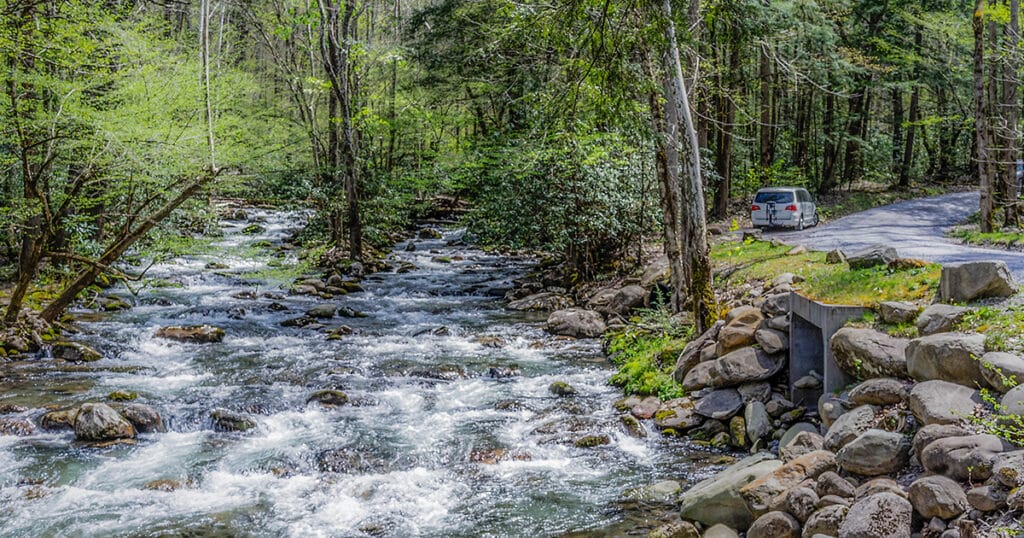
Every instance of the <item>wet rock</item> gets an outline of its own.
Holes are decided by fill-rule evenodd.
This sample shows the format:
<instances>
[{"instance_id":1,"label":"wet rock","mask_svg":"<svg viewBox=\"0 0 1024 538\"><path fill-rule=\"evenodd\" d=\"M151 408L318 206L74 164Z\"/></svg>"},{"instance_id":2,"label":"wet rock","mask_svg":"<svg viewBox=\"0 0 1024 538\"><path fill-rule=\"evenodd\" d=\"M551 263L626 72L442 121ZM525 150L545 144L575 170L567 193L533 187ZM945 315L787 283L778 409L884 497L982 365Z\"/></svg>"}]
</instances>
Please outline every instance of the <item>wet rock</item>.
<instances>
[{"instance_id":1,"label":"wet rock","mask_svg":"<svg viewBox=\"0 0 1024 538\"><path fill-rule=\"evenodd\" d=\"M632 415L640 419L651 419L661 407L661 403L660 399L654 396L648 396L636 404L631 408Z\"/></svg>"},{"instance_id":2,"label":"wet rock","mask_svg":"<svg viewBox=\"0 0 1024 538\"><path fill-rule=\"evenodd\" d=\"M18 418L0 417L0 435L7 436L27 436L35 433L35 427L27 420Z\"/></svg>"},{"instance_id":3,"label":"wet rock","mask_svg":"<svg viewBox=\"0 0 1024 538\"><path fill-rule=\"evenodd\" d=\"M735 415L743 405L743 401L738 392L734 389L716 389L694 403L694 412L702 416L718 420L725 420Z\"/></svg>"},{"instance_id":4,"label":"wet rock","mask_svg":"<svg viewBox=\"0 0 1024 538\"><path fill-rule=\"evenodd\" d=\"M747 532L746 536L750 538L800 538L800 524L793 516L785 512L779 511L773 512L769 512L759 517L752 525Z\"/></svg>"},{"instance_id":5,"label":"wet rock","mask_svg":"<svg viewBox=\"0 0 1024 538\"><path fill-rule=\"evenodd\" d=\"M347 336L358 333L357 331L351 327L346 325L342 325L329 330L327 334L327 340L340 340Z\"/></svg>"},{"instance_id":6,"label":"wet rock","mask_svg":"<svg viewBox=\"0 0 1024 538\"><path fill-rule=\"evenodd\" d=\"M246 415L223 409L217 409L209 413L215 430L225 432L242 432L247 431L256 427L256 423L254 419Z\"/></svg>"},{"instance_id":7,"label":"wet rock","mask_svg":"<svg viewBox=\"0 0 1024 538\"><path fill-rule=\"evenodd\" d=\"M152 407L148 405L137 403L132 403L124 406L120 411L120 414L133 425L138 432L144 433L163 432L165 429L161 415Z\"/></svg>"},{"instance_id":8,"label":"wet rock","mask_svg":"<svg viewBox=\"0 0 1024 538\"><path fill-rule=\"evenodd\" d=\"M347 474L356 474L386 471L388 467L386 461L366 451L350 448L339 448L325 450L319 453L316 458L319 469L323 472Z\"/></svg>"},{"instance_id":9,"label":"wet rock","mask_svg":"<svg viewBox=\"0 0 1024 538\"><path fill-rule=\"evenodd\" d=\"M316 323L315 319L304 316L300 316L302 317L293 318L282 321L280 324L283 327L307 327L312 325Z\"/></svg>"},{"instance_id":10,"label":"wet rock","mask_svg":"<svg viewBox=\"0 0 1024 538\"><path fill-rule=\"evenodd\" d=\"M910 538L913 508L908 500L892 493L882 492L861 499L851 506L838 531L838 538L876 538L880 537L895 538Z\"/></svg>"},{"instance_id":11,"label":"wet rock","mask_svg":"<svg viewBox=\"0 0 1024 538\"><path fill-rule=\"evenodd\" d=\"M830 340L830 347L837 365L849 375L862 379L881 377L907 377L907 367L906 350L908 343L907 339L896 338L876 330L845 327L838 330Z\"/></svg>"},{"instance_id":12,"label":"wet rock","mask_svg":"<svg viewBox=\"0 0 1024 538\"><path fill-rule=\"evenodd\" d=\"M934 304L927 307L918 317L915 322L919 335L924 336L949 332L953 330L955 326L971 309L962 307L944 304Z\"/></svg>"},{"instance_id":13,"label":"wet rock","mask_svg":"<svg viewBox=\"0 0 1024 538\"><path fill-rule=\"evenodd\" d=\"M7 414L12 414L21 413L29 410L29 408L22 406L14 404L4 403L0 403L0 415Z\"/></svg>"},{"instance_id":14,"label":"wet rock","mask_svg":"<svg viewBox=\"0 0 1024 538\"><path fill-rule=\"evenodd\" d=\"M341 317L348 318L365 318L369 316L366 313L355 310L349 307L341 307L337 309L337 315Z\"/></svg>"},{"instance_id":15,"label":"wet rock","mask_svg":"<svg viewBox=\"0 0 1024 538\"><path fill-rule=\"evenodd\" d=\"M525 311L553 311L566 309L572 306L573 302L570 298L564 295L550 292L541 292L510 302L506 307L512 310Z\"/></svg>"},{"instance_id":16,"label":"wet rock","mask_svg":"<svg viewBox=\"0 0 1024 538\"><path fill-rule=\"evenodd\" d=\"M51 343L51 352L54 358L75 362L92 362L101 359L102 355L97 351L83 344L76 342L63 341Z\"/></svg>"},{"instance_id":17,"label":"wet rock","mask_svg":"<svg viewBox=\"0 0 1024 538\"><path fill-rule=\"evenodd\" d=\"M974 413L976 407L984 403L978 391L962 385L939 380L933 380L916 384L912 389L908 401L908 406L919 423L923 425L936 424L957 424Z\"/></svg>"},{"instance_id":18,"label":"wet rock","mask_svg":"<svg viewBox=\"0 0 1024 538\"><path fill-rule=\"evenodd\" d=\"M520 368L516 365L507 365L505 366L492 366L487 370L486 375L488 378L495 379L509 379L521 376L522 373Z\"/></svg>"},{"instance_id":19,"label":"wet rock","mask_svg":"<svg viewBox=\"0 0 1024 538\"><path fill-rule=\"evenodd\" d=\"M981 373L988 384L1001 393L1008 393L1015 385L1008 382L1015 379L1017 384L1024 382L1024 359L1014 354L1001 352L987 352L981 358Z\"/></svg>"},{"instance_id":20,"label":"wet rock","mask_svg":"<svg viewBox=\"0 0 1024 538\"><path fill-rule=\"evenodd\" d=\"M76 436L79 440L100 442L121 439L134 438L136 434L135 428L116 411L105 404L99 403L87 403L82 405L74 420L74 429Z\"/></svg>"},{"instance_id":21,"label":"wet rock","mask_svg":"<svg viewBox=\"0 0 1024 538\"><path fill-rule=\"evenodd\" d=\"M824 437L824 448L837 451L870 429L875 426L877 407L865 405L856 408L846 413L835 420Z\"/></svg>"},{"instance_id":22,"label":"wet rock","mask_svg":"<svg viewBox=\"0 0 1024 538\"><path fill-rule=\"evenodd\" d=\"M631 437L636 438L647 438L647 432L642 423L633 416L628 414L619 415L619 420L622 431Z\"/></svg>"},{"instance_id":23,"label":"wet rock","mask_svg":"<svg viewBox=\"0 0 1024 538\"><path fill-rule=\"evenodd\" d=\"M138 395L134 392L121 390L117 390L108 394L107 399L114 401L129 401L137 399Z\"/></svg>"},{"instance_id":24,"label":"wet rock","mask_svg":"<svg viewBox=\"0 0 1024 538\"><path fill-rule=\"evenodd\" d=\"M578 439L574 442L574 446L578 448L592 448L607 445L611 443L610 436L601 434L603 435L588 435Z\"/></svg>"},{"instance_id":25,"label":"wet rock","mask_svg":"<svg viewBox=\"0 0 1024 538\"><path fill-rule=\"evenodd\" d=\"M75 417L80 409L76 407L57 410L47 412L40 417L39 422L40 427L46 430L59 430L66 429L73 430Z\"/></svg>"},{"instance_id":26,"label":"wet rock","mask_svg":"<svg viewBox=\"0 0 1024 538\"><path fill-rule=\"evenodd\" d=\"M1015 294L1017 287L1006 263L1002 261L978 261L943 265L940 281L940 297L942 301L965 302L980 298L991 297L1009 297Z\"/></svg>"},{"instance_id":27,"label":"wet rock","mask_svg":"<svg viewBox=\"0 0 1024 538\"><path fill-rule=\"evenodd\" d=\"M571 309L559 310L552 313L547 320L547 330L553 334L576 337L595 338L601 336L606 329L602 316L597 312L575 308Z\"/></svg>"},{"instance_id":28,"label":"wet rock","mask_svg":"<svg viewBox=\"0 0 1024 538\"><path fill-rule=\"evenodd\" d=\"M754 335L756 342L760 345L762 350L771 355L789 350L789 340L787 335L783 332L771 329L763 328L757 330Z\"/></svg>"},{"instance_id":29,"label":"wet rock","mask_svg":"<svg viewBox=\"0 0 1024 538\"><path fill-rule=\"evenodd\" d=\"M329 319L334 317L337 310L337 306L332 304L320 304L306 311L305 316L309 318L318 319Z\"/></svg>"},{"instance_id":30,"label":"wet rock","mask_svg":"<svg viewBox=\"0 0 1024 538\"><path fill-rule=\"evenodd\" d=\"M555 381L548 387L548 391L558 397L565 397L574 396L578 393L576 389L568 383L560 381Z\"/></svg>"},{"instance_id":31,"label":"wet rock","mask_svg":"<svg viewBox=\"0 0 1024 538\"><path fill-rule=\"evenodd\" d=\"M856 405L877 405L881 406L898 404L906 400L909 395L908 384L897 379L881 377L881 378L870 379L858 385L849 392L849 401Z\"/></svg>"},{"instance_id":32,"label":"wet rock","mask_svg":"<svg viewBox=\"0 0 1024 538\"><path fill-rule=\"evenodd\" d=\"M779 495L809 478L813 479L827 471L833 471L837 469L835 455L829 451L821 450L803 455L791 461L742 487L739 493L747 502L749 507L755 515L762 514L767 511L773 499Z\"/></svg>"},{"instance_id":33,"label":"wet rock","mask_svg":"<svg viewBox=\"0 0 1024 538\"><path fill-rule=\"evenodd\" d=\"M407 372L407 376L444 381L453 381L466 378L466 372L462 367L456 364L442 364L438 365L412 369Z\"/></svg>"},{"instance_id":34,"label":"wet rock","mask_svg":"<svg viewBox=\"0 0 1024 538\"><path fill-rule=\"evenodd\" d=\"M880 316L884 322L892 324L910 323L916 320L921 308L911 303L890 301L879 303L879 312Z\"/></svg>"},{"instance_id":35,"label":"wet rock","mask_svg":"<svg viewBox=\"0 0 1024 538\"><path fill-rule=\"evenodd\" d=\"M184 342L197 343L214 343L221 342L225 335L224 329L208 325L198 325L194 326L170 326L161 328L155 333L155 337Z\"/></svg>"},{"instance_id":36,"label":"wet rock","mask_svg":"<svg viewBox=\"0 0 1024 538\"><path fill-rule=\"evenodd\" d=\"M846 254L846 260L850 268L855 270L858 269L868 268L880 265L886 265L899 257L895 248L883 245L876 245Z\"/></svg>"},{"instance_id":37,"label":"wet rock","mask_svg":"<svg viewBox=\"0 0 1024 538\"><path fill-rule=\"evenodd\" d=\"M958 483L944 476L926 476L915 481L909 486L908 493L911 504L918 513L927 518L936 517L944 519L952 519L964 513L969 507L967 497Z\"/></svg>"},{"instance_id":38,"label":"wet rock","mask_svg":"<svg viewBox=\"0 0 1024 538\"><path fill-rule=\"evenodd\" d=\"M991 434L983 434L958 437L950 437L934 441L924 448L919 457L922 465L927 471L959 480L985 480L991 476L997 455L1007 448L1001 439Z\"/></svg>"},{"instance_id":39,"label":"wet rock","mask_svg":"<svg viewBox=\"0 0 1024 538\"><path fill-rule=\"evenodd\" d=\"M493 335L483 335L474 337L471 341L485 347L496 349L508 346L508 342L502 337Z\"/></svg>"},{"instance_id":40,"label":"wet rock","mask_svg":"<svg viewBox=\"0 0 1024 538\"><path fill-rule=\"evenodd\" d=\"M751 444L755 444L768 436L771 431L771 419L767 412L763 403L755 400L746 404L744 411L744 417L746 429L746 434Z\"/></svg>"},{"instance_id":41,"label":"wet rock","mask_svg":"<svg viewBox=\"0 0 1024 538\"><path fill-rule=\"evenodd\" d=\"M743 417L739 415L730 418L728 427L729 435L729 444L734 447L741 448L746 448L746 432L745 421Z\"/></svg>"},{"instance_id":42,"label":"wet rock","mask_svg":"<svg viewBox=\"0 0 1024 538\"><path fill-rule=\"evenodd\" d=\"M719 333L717 343L717 355L721 357L732 351L742 347L751 345L756 342L754 335L764 318L760 309L750 306L741 306L732 310L727 314L726 323Z\"/></svg>"},{"instance_id":43,"label":"wet rock","mask_svg":"<svg viewBox=\"0 0 1024 538\"><path fill-rule=\"evenodd\" d=\"M839 450L837 457L839 464L845 471L859 475L872 476L895 473L905 467L909 461L910 450L911 444L907 438L898 433L875 429L870 429L865 432Z\"/></svg>"},{"instance_id":44,"label":"wet rock","mask_svg":"<svg viewBox=\"0 0 1024 538\"><path fill-rule=\"evenodd\" d=\"M253 235L262 233L267 230L262 226L254 223L246 226L242 229L242 233L248 235Z\"/></svg>"},{"instance_id":45,"label":"wet rock","mask_svg":"<svg viewBox=\"0 0 1024 538\"><path fill-rule=\"evenodd\" d=\"M667 402L657 411L654 416L656 427L663 431L668 430L673 430L677 434L698 426L703 423L703 419L695 413L693 402L687 398L678 398Z\"/></svg>"},{"instance_id":46,"label":"wet rock","mask_svg":"<svg viewBox=\"0 0 1024 538\"><path fill-rule=\"evenodd\" d=\"M349 400L347 394L342 391L333 389L326 389L316 391L307 399L307 403L316 402L324 406L330 407L334 407L346 404Z\"/></svg>"},{"instance_id":47,"label":"wet rock","mask_svg":"<svg viewBox=\"0 0 1024 538\"><path fill-rule=\"evenodd\" d=\"M781 467L782 463L763 453L743 459L710 478L700 482L689 488L681 497L680 515L683 519L697 521L709 526L721 523L730 527L747 529L752 524L754 517L743 498L739 495L740 488Z\"/></svg>"},{"instance_id":48,"label":"wet rock","mask_svg":"<svg viewBox=\"0 0 1024 538\"><path fill-rule=\"evenodd\" d=\"M701 534L692 523L685 521L677 521L663 524L648 533L646 538L701 538Z\"/></svg>"},{"instance_id":49,"label":"wet rock","mask_svg":"<svg viewBox=\"0 0 1024 538\"><path fill-rule=\"evenodd\" d=\"M1005 508L1007 504L1008 491L998 486L989 485L976 487L967 491L966 496L969 505L975 509L984 512L991 512Z\"/></svg>"}]
</instances>

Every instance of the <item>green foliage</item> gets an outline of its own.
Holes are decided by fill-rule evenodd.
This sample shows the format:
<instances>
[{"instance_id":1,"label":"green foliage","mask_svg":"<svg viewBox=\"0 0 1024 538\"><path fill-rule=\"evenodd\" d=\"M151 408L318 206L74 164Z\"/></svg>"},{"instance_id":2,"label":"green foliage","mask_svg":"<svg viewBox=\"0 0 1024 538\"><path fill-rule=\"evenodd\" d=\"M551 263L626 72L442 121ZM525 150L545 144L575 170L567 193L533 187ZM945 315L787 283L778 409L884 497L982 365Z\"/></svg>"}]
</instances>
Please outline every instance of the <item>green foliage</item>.
<instances>
[{"instance_id":1,"label":"green foliage","mask_svg":"<svg viewBox=\"0 0 1024 538\"><path fill-rule=\"evenodd\" d=\"M1007 307L985 306L970 310L957 325L958 330L968 332L976 332L986 335L986 348L990 350L1024 352L1024 306L1012 305Z\"/></svg>"},{"instance_id":2,"label":"green foliage","mask_svg":"<svg viewBox=\"0 0 1024 538\"><path fill-rule=\"evenodd\" d=\"M1000 403L998 396L983 388L980 392L982 399L991 407L991 412L984 411L967 417L969 421L979 427L986 433L995 435L1008 442L1019 447L1024 447L1024 416L1017 414L1009 413L1007 408ZM1001 370L995 368L992 364L982 361L982 367L995 372L1007 387L1016 387L1018 383L1014 376L1006 377Z\"/></svg>"},{"instance_id":3,"label":"green foliage","mask_svg":"<svg viewBox=\"0 0 1024 538\"><path fill-rule=\"evenodd\" d=\"M643 313L637 324L609 334L606 338L606 351L618 370L610 379L610 383L623 389L625 393L643 396L655 395L664 400L685 396L685 391L675 380L672 375L677 357L692 336L692 326L685 326L675 323L664 310L653 310Z\"/></svg>"}]
</instances>

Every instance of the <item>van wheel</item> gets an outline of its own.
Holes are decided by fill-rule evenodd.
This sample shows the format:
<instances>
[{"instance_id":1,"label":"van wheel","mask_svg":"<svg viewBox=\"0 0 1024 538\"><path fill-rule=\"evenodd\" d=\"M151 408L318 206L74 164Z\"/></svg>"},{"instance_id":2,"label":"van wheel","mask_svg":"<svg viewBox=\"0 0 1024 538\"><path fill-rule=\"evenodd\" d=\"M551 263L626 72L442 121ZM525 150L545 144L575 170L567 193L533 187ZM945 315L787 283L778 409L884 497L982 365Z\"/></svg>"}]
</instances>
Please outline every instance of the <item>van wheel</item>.
<instances>
[{"instance_id":1,"label":"van wheel","mask_svg":"<svg viewBox=\"0 0 1024 538\"><path fill-rule=\"evenodd\" d=\"M801 215L798 221L796 228L797 231L801 231L804 230L804 220L802 215Z\"/></svg>"},{"instance_id":2,"label":"van wheel","mask_svg":"<svg viewBox=\"0 0 1024 538\"><path fill-rule=\"evenodd\" d=\"M816 226L818 225L820 220L817 212L816 210L813 216L813 222L812 226Z\"/></svg>"}]
</instances>

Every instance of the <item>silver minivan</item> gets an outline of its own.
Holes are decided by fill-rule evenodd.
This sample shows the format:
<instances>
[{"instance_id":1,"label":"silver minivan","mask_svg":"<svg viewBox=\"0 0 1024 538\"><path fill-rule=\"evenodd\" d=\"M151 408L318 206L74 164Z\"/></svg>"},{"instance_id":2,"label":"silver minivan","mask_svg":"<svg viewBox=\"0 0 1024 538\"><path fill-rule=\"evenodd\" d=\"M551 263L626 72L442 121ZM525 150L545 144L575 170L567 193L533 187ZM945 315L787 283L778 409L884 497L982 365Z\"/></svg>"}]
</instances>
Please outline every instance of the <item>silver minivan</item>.
<instances>
[{"instance_id":1,"label":"silver minivan","mask_svg":"<svg viewBox=\"0 0 1024 538\"><path fill-rule=\"evenodd\" d=\"M816 206L809 192L803 188L791 187L774 187L761 189L757 192L751 207L751 219L754 227L760 228L777 227L788 227L801 230L806 226L812 226L817 225L818 221Z\"/></svg>"}]
</instances>

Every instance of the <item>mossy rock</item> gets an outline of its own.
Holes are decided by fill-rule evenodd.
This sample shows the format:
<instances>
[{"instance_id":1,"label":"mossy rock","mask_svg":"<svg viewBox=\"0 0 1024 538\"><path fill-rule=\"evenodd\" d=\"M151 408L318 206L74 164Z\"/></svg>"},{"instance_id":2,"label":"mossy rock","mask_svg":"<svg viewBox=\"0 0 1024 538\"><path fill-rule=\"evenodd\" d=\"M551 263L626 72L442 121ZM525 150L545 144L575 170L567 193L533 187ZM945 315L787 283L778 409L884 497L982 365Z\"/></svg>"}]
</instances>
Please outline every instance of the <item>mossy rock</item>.
<instances>
[{"instance_id":1,"label":"mossy rock","mask_svg":"<svg viewBox=\"0 0 1024 538\"><path fill-rule=\"evenodd\" d=\"M218 262L210 262L205 265L205 269L220 270L225 270L230 269L230 266L226 264Z\"/></svg>"},{"instance_id":2,"label":"mossy rock","mask_svg":"<svg viewBox=\"0 0 1024 538\"><path fill-rule=\"evenodd\" d=\"M556 381L549 386L549 392L560 397L565 397L577 395L576 389L567 383L560 381Z\"/></svg>"},{"instance_id":3,"label":"mossy rock","mask_svg":"<svg viewBox=\"0 0 1024 538\"><path fill-rule=\"evenodd\" d=\"M677 417L677 412L673 409L663 409L656 412L653 418L657 421L662 421L673 418Z\"/></svg>"},{"instance_id":4,"label":"mossy rock","mask_svg":"<svg viewBox=\"0 0 1024 538\"><path fill-rule=\"evenodd\" d=\"M585 436L575 441L574 445L578 448L592 448L607 445L611 443L609 436L601 434L603 435L591 435Z\"/></svg>"},{"instance_id":5,"label":"mossy rock","mask_svg":"<svg viewBox=\"0 0 1024 538\"><path fill-rule=\"evenodd\" d=\"M266 228L258 224L250 224L242 229L242 233L248 235L253 235L265 232Z\"/></svg>"},{"instance_id":6,"label":"mossy rock","mask_svg":"<svg viewBox=\"0 0 1024 538\"><path fill-rule=\"evenodd\" d=\"M431 257L431 261L438 263L448 264L452 263L452 259L450 257L442 256L436 256L432 258Z\"/></svg>"},{"instance_id":7,"label":"mossy rock","mask_svg":"<svg viewBox=\"0 0 1024 538\"><path fill-rule=\"evenodd\" d=\"M54 358L75 362L93 362L101 359L102 355L97 351L88 346L77 342L63 341L51 343L51 352Z\"/></svg>"},{"instance_id":8,"label":"mossy rock","mask_svg":"<svg viewBox=\"0 0 1024 538\"><path fill-rule=\"evenodd\" d=\"M217 409L210 413L210 417L216 430L227 432L242 432L250 430L256 427L256 421L249 416L221 409Z\"/></svg>"},{"instance_id":9,"label":"mossy rock","mask_svg":"<svg viewBox=\"0 0 1024 538\"><path fill-rule=\"evenodd\" d=\"M108 394L107 399L114 401L130 401L134 400L138 397L137 393L131 391L117 390Z\"/></svg>"},{"instance_id":10,"label":"mossy rock","mask_svg":"<svg viewBox=\"0 0 1024 538\"><path fill-rule=\"evenodd\" d=\"M253 242L251 246L255 248L268 248L272 247L272 243L268 240L261 240L259 241Z\"/></svg>"},{"instance_id":11,"label":"mossy rock","mask_svg":"<svg viewBox=\"0 0 1024 538\"><path fill-rule=\"evenodd\" d=\"M349 399L345 393L339 390L329 389L316 391L307 399L307 403L314 401L324 406L330 407L334 407L346 404Z\"/></svg>"}]
</instances>

